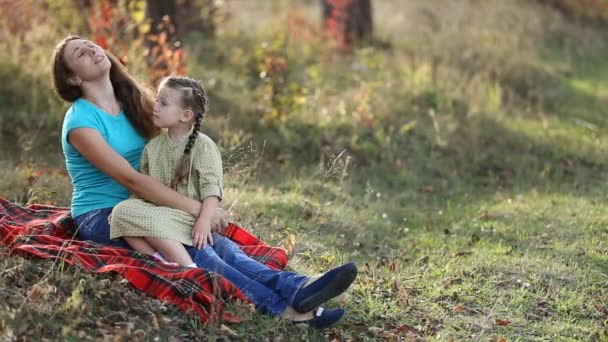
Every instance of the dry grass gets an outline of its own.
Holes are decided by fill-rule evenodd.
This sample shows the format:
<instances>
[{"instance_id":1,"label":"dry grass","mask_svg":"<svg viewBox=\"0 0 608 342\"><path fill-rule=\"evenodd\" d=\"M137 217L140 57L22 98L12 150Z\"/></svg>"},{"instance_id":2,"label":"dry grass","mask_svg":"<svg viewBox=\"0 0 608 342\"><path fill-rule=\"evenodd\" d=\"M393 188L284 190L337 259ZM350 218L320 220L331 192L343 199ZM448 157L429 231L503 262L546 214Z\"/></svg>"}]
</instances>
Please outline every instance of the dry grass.
<instances>
[{"instance_id":1,"label":"dry grass","mask_svg":"<svg viewBox=\"0 0 608 342\"><path fill-rule=\"evenodd\" d=\"M605 341L607 310L606 180L608 68L606 35L604 27L567 20L555 11L525 1L374 1L378 43L358 48L349 56L338 55L314 38L283 40L290 10L318 27L320 12L317 2L297 2L284 1L226 1L232 16L213 41L194 34L183 39L190 56L188 73L204 81L211 93L212 112L205 130L221 144L227 167L225 204L237 220L270 243L282 245L292 252L290 267L302 273L315 273L350 259L360 264L360 276L348 293L329 304L345 306L349 314L338 327L319 333L257 315L247 316L249 320L226 329L219 326L201 326L201 322L134 291L114 277L88 275L76 269L56 269L51 262L13 257L2 259L1 291L0 332L9 339L43 337L54 339L98 338L108 334L143 340L176 336L184 340L226 339L277 340L494 340ZM55 169L62 169L57 135L62 104L44 96L49 90L43 75L52 39L47 38L53 26L42 26L24 39L17 51L6 48L17 41L0 41L0 81L11 86L11 91L0 90L0 117L2 124L22 120L27 128L35 112L48 119L48 132L21 135L18 145L2 148L4 173L0 178L0 195L20 202L53 200L60 205L69 205L69 179ZM289 66L278 104L285 113L275 121L264 119L264 83L259 76L259 64L270 51L285 59ZM66 309L77 293L87 293L95 310L83 310L76 321ZM36 94L37 104L10 102L11 94L26 94ZM150 316L167 317L167 329L146 325ZM44 165L26 163L46 159L51 172L27 179ZM127 306L106 299L126 292ZM52 154L38 148L43 141ZM33 292L45 300L32 301ZM136 62L138 51L128 51ZM15 69L19 77L9 77Z\"/></svg>"}]
</instances>

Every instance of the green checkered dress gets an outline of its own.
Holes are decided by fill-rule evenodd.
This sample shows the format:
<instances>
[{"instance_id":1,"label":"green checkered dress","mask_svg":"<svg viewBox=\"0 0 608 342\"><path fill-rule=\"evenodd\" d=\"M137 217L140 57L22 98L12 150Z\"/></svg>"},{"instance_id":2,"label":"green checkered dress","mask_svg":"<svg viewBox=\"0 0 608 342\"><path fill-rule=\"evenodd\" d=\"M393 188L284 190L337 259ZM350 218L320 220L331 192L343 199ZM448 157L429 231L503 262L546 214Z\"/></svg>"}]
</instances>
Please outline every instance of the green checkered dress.
<instances>
[{"instance_id":1,"label":"green checkered dress","mask_svg":"<svg viewBox=\"0 0 608 342\"><path fill-rule=\"evenodd\" d=\"M167 207L157 206L133 196L114 207L111 217L111 239L126 236L163 238L176 240L188 245L192 245L192 228L195 222L193 217L187 212ZM199 133L191 153L192 159L192 165L188 182L178 185L177 191L187 197L201 201L205 198L211 196L223 197L223 176L221 156L216 144L206 135ZM174 170L183 154L188 139L188 135L175 142L171 140L167 132L154 138L145 146L141 159L140 167L142 173L150 175L165 185L170 186Z\"/></svg>"}]
</instances>

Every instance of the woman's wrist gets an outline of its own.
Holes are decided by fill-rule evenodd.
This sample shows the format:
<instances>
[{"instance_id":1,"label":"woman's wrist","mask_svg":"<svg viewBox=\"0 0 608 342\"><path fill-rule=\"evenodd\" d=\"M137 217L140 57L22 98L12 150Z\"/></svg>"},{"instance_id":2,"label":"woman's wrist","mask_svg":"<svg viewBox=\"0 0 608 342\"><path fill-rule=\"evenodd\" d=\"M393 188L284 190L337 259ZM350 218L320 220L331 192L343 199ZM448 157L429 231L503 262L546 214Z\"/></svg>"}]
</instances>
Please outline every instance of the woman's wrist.
<instances>
[{"instance_id":1,"label":"woman's wrist","mask_svg":"<svg viewBox=\"0 0 608 342\"><path fill-rule=\"evenodd\" d=\"M191 201L193 202L189 211L190 214L196 219L200 217L202 212L203 206L202 208L202 203L201 203L197 201Z\"/></svg>"},{"instance_id":2,"label":"woman's wrist","mask_svg":"<svg viewBox=\"0 0 608 342\"><path fill-rule=\"evenodd\" d=\"M219 202L218 198L214 196L211 196L204 198L201 204L201 210L200 208L199 218L203 217L210 221L213 216L214 216L218 206Z\"/></svg>"}]
</instances>

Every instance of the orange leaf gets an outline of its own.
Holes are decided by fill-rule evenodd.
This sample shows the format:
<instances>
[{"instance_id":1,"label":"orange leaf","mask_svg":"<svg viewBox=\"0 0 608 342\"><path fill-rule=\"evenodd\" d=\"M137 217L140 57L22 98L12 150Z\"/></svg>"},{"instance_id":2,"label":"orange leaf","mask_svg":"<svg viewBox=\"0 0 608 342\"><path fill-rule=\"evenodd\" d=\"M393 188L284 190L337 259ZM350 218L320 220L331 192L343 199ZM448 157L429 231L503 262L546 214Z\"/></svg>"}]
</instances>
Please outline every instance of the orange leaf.
<instances>
[{"instance_id":1,"label":"orange leaf","mask_svg":"<svg viewBox=\"0 0 608 342\"><path fill-rule=\"evenodd\" d=\"M460 313L464 311L464 309L462 305L459 304L455 306L454 309L455 312Z\"/></svg>"},{"instance_id":2,"label":"orange leaf","mask_svg":"<svg viewBox=\"0 0 608 342\"><path fill-rule=\"evenodd\" d=\"M508 320L496 319L496 325L501 326L508 326L511 322Z\"/></svg>"}]
</instances>

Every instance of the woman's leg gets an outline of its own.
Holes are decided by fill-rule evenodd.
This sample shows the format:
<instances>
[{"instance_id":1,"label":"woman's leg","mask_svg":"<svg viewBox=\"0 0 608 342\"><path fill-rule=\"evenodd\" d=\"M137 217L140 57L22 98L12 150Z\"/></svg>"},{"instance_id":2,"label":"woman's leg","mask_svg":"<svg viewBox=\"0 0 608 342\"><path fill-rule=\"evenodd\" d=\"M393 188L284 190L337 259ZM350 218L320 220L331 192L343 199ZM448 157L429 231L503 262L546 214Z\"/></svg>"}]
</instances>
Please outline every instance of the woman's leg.
<instances>
[{"instance_id":1,"label":"woman's leg","mask_svg":"<svg viewBox=\"0 0 608 342\"><path fill-rule=\"evenodd\" d=\"M194 254L197 266L219 274L234 284L250 300L255 304L256 308L259 312L276 316L280 316L287 315L284 317L293 320L302 320L302 317L297 317L293 316L293 309L288 309L289 306L285 299L274 291L236 269L220 258L212 247L208 245L201 249L191 248L190 252Z\"/></svg>"},{"instance_id":2,"label":"woman's leg","mask_svg":"<svg viewBox=\"0 0 608 342\"><path fill-rule=\"evenodd\" d=\"M188 253L183 244L178 241L167 239L161 239L157 238L145 237L146 242L150 244L153 248L161 253L166 259L170 261L177 262L180 266L187 267L191 266L194 262Z\"/></svg>"},{"instance_id":3,"label":"woman's leg","mask_svg":"<svg viewBox=\"0 0 608 342\"><path fill-rule=\"evenodd\" d=\"M276 292L291 304L298 290L309 280L308 276L301 275L291 272L276 270L272 269L252 258L242 251L237 244L228 238L215 233L213 236L214 242L213 249L222 260L251 279L256 281ZM199 264L197 255L195 255L194 261Z\"/></svg>"},{"instance_id":4,"label":"woman's leg","mask_svg":"<svg viewBox=\"0 0 608 342\"><path fill-rule=\"evenodd\" d=\"M274 270L248 256L233 241L217 234L213 234L214 242L213 248L222 260L247 276L271 289L280 295L299 312L307 312L322 303L339 295L346 290L355 279L357 272L356 266L351 262L337 267L313 279L309 277L290 272ZM199 262L195 256L195 262Z\"/></svg>"},{"instance_id":5,"label":"woman's leg","mask_svg":"<svg viewBox=\"0 0 608 342\"><path fill-rule=\"evenodd\" d=\"M77 236L82 240L92 241L100 244L132 249L123 239L110 239L110 225L108 220L113 208L105 208L91 211L87 213L78 216L74 218L77 228Z\"/></svg>"}]
</instances>

